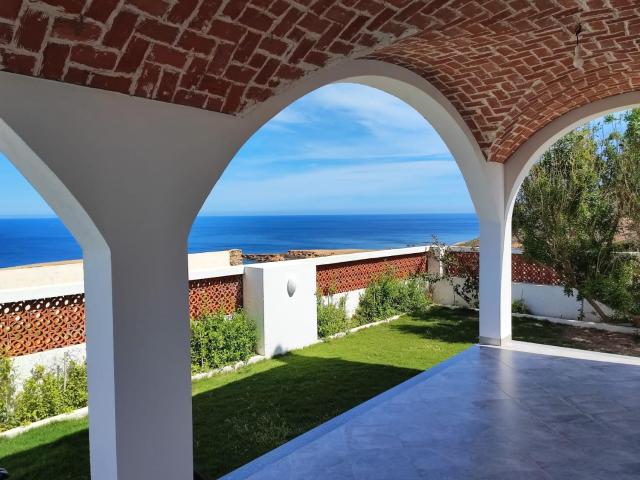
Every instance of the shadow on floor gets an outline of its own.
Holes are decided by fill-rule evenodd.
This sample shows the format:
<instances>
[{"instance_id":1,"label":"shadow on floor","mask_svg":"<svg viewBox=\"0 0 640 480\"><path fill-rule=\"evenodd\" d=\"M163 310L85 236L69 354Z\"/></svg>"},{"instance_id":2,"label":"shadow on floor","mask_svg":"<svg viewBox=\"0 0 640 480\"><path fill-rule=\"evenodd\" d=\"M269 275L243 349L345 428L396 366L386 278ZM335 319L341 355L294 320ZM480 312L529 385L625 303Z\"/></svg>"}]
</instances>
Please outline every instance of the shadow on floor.
<instances>
[{"instance_id":1,"label":"shadow on floor","mask_svg":"<svg viewBox=\"0 0 640 480\"><path fill-rule=\"evenodd\" d=\"M193 397L195 466L204 478L215 478L240 466L302 433L419 373L421 370L347 361L337 358L321 358L290 354L276 358L280 365L265 371L253 374ZM88 434L86 429L57 440L1 459L1 465L10 472L12 480L40 479L73 480L89 479L88 450Z\"/></svg>"}]
</instances>

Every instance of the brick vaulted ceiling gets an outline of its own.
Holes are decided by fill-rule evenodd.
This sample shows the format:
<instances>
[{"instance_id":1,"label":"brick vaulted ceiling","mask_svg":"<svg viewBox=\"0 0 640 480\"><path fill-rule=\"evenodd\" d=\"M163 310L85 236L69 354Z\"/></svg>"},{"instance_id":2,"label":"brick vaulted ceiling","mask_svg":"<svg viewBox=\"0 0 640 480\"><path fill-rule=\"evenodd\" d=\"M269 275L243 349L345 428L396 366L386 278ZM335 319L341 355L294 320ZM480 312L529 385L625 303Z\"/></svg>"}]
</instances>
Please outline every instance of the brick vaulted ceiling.
<instances>
[{"instance_id":1,"label":"brick vaulted ceiling","mask_svg":"<svg viewBox=\"0 0 640 480\"><path fill-rule=\"evenodd\" d=\"M456 107L473 132L488 159L502 163L535 131L570 109L604 97L640 89L640 0L179 0L0 0L0 67L6 71L94 87L231 114L241 113L308 73L348 58L373 58L404 66L432 82ZM579 20L583 26L581 40L585 53L584 69L573 68L574 28Z\"/></svg>"}]
</instances>

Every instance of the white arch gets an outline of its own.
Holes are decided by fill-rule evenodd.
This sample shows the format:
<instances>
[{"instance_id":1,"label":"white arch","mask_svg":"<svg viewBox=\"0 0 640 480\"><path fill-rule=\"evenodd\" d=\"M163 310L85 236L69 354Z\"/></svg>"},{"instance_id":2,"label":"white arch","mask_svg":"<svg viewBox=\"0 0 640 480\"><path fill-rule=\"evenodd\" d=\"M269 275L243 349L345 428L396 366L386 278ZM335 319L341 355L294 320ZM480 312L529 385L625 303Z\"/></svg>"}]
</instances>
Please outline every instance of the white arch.
<instances>
[{"instance_id":1,"label":"white arch","mask_svg":"<svg viewBox=\"0 0 640 480\"><path fill-rule=\"evenodd\" d=\"M480 260L480 302L482 306L480 313L480 342L500 345L511 338L511 245L510 223L506 221L504 205L505 192L504 165L493 162L487 162L471 131L455 108L442 93L422 77L402 67L379 61L369 60L353 60L320 71L295 83L282 93L271 98L243 115L242 122L244 127L243 138L247 141L254 132L287 106L306 94L327 84L339 82L349 82L358 83L380 89L403 100L417 111L434 127L449 149L461 172L478 216L480 227L480 242L482 254Z\"/></svg>"},{"instance_id":2,"label":"white arch","mask_svg":"<svg viewBox=\"0 0 640 480\"><path fill-rule=\"evenodd\" d=\"M434 128L443 140L452 154L462 174L476 211L479 218L493 218L502 211L501 183L496 185L492 171L502 169L501 165L487 162L478 144L470 130L455 108L442 93L422 77L402 67L375 60L353 60L322 70L302 79L282 92L243 114L244 144L261 127L286 107L310 92L332 83L356 83L376 88L401 99L421 114Z\"/></svg>"},{"instance_id":3,"label":"white arch","mask_svg":"<svg viewBox=\"0 0 640 480\"><path fill-rule=\"evenodd\" d=\"M106 242L87 213L74 196L46 164L9 126L6 122L0 119L0 152L4 153L7 158L35 189L55 212L84 250L108 249Z\"/></svg>"},{"instance_id":4,"label":"white arch","mask_svg":"<svg viewBox=\"0 0 640 480\"><path fill-rule=\"evenodd\" d=\"M505 209L508 221L510 221L516 197L522 183L533 166L544 152L550 148L553 143L563 136L585 123L605 115L640 105L640 92L630 92L605 98L574 109L554 120L538 131L517 149L505 163Z\"/></svg>"}]
</instances>

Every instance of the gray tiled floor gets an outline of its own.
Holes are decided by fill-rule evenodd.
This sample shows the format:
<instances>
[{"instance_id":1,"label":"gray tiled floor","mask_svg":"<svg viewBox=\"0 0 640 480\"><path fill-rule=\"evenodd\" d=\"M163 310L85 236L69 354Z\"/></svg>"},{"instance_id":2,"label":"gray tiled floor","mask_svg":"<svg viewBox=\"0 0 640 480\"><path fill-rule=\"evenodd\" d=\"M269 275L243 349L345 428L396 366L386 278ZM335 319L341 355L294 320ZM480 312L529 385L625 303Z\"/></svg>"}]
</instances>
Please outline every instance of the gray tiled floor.
<instances>
[{"instance_id":1,"label":"gray tiled floor","mask_svg":"<svg viewBox=\"0 0 640 480\"><path fill-rule=\"evenodd\" d=\"M640 479L640 367L549 356L475 346L441 366L430 370L279 448L231 474L229 478L272 479L572 479Z\"/></svg>"},{"instance_id":2,"label":"gray tiled floor","mask_svg":"<svg viewBox=\"0 0 640 480\"><path fill-rule=\"evenodd\" d=\"M640 479L640 367L549 356L475 346L442 365L430 370L302 436L230 474L228 478L273 479L551 479Z\"/></svg>"}]
</instances>

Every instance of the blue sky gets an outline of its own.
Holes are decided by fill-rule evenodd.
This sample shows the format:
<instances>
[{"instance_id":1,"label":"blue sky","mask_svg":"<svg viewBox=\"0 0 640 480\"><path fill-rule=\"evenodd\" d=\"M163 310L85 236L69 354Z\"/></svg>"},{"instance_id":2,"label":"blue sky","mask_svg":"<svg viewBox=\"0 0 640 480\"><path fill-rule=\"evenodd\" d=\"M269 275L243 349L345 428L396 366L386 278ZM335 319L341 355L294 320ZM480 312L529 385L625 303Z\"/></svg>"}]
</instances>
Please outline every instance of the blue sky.
<instances>
[{"instance_id":1,"label":"blue sky","mask_svg":"<svg viewBox=\"0 0 640 480\"><path fill-rule=\"evenodd\" d=\"M201 214L218 215L286 214L392 213L454 213L473 212L472 204L458 168L438 134L418 113L398 99L375 89L351 84L334 84L322 88L304 97L280 113L252 137L233 160L203 206ZM7 160L0 156L0 216L45 216L53 214L47 205Z\"/></svg>"}]
</instances>

